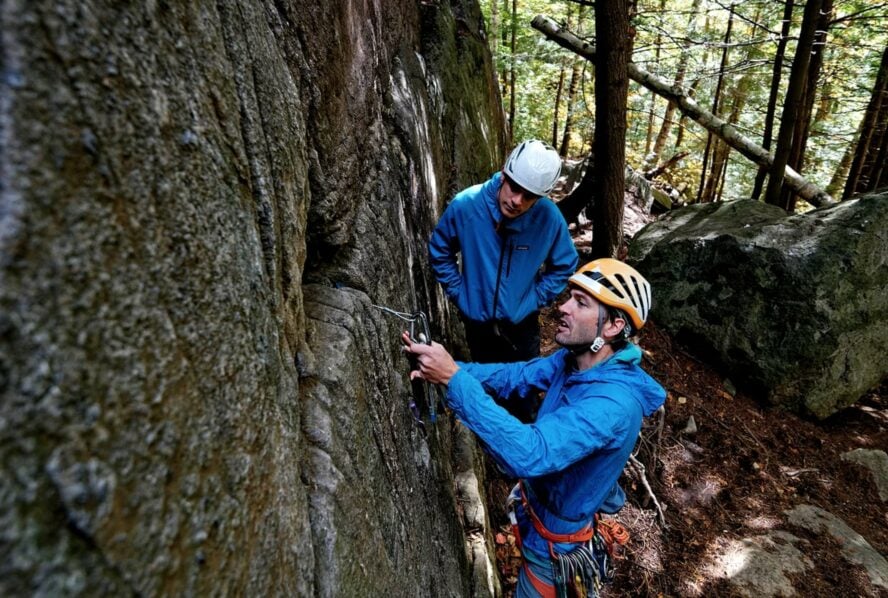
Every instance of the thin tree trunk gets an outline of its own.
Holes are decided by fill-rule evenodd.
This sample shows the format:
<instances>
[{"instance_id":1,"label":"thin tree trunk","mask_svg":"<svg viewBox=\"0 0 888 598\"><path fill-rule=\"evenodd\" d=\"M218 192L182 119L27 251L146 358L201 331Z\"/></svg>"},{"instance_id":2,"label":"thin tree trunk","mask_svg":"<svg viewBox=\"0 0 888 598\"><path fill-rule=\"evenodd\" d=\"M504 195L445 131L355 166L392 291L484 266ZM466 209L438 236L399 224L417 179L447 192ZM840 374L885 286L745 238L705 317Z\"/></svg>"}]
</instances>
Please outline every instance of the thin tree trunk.
<instances>
[{"instance_id":1,"label":"thin tree trunk","mask_svg":"<svg viewBox=\"0 0 888 598\"><path fill-rule=\"evenodd\" d=\"M720 136L734 149L755 163L769 167L774 159L768 152L738 131L735 127L705 110L692 98L682 90L676 89L667 81L647 72L630 62L627 67L629 78L670 101L674 101L679 110L697 123ZM542 15L537 15L531 24L554 42L592 61L597 53L594 45L579 39L569 32L563 30L551 19ZM817 186L807 181L792 169L786 168L783 176L788 184L799 193L801 197L813 205L818 207L831 204L834 200Z\"/></svg>"},{"instance_id":2,"label":"thin tree trunk","mask_svg":"<svg viewBox=\"0 0 888 598\"><path fill-rule=\"evenodd\" d=\"M788 165L802 174L804 163L804 156L812 123L811 119L818 87L828 30L833 14L833 0L823 0L816 26L805 88L800 104L800 108L794 128L794 136ZM795 212L796 196L789 188L784 188L781 197L781 205L785 205L788 212Z\"/></svg>"},{"instance_id":3,"label":"thin tree trunk","mask_svg":"<svg viewBox=\"0 0 888 598\"><path fill-rule=\"evenodd\" d=\"M780 38L778 42L773 68L769 98L765 121L762 146L766 150L770 150L773 132L773 128L779 91L786 46L789 40L793 7L793 0L784 0L784 11L782 21ZM752 199L758 200L761 193L768 170L764 165L759 167L751 196Z\"/></svg>"},{"instance_id":4,"label":"thin tree trunk","mask_svg":"<svg viewBox=\"0 0 888 598\"><path fill-rule=\"evenodd\" d=\"M500 33L499 8L499 0L490 0L490 29L489 36L491 53L495 72L497 67L499 57L498 56Z\"/></svg>"},{"instance_id":5,"label":"thin tree trunk","mask_svg":"<svg viewBox=\"0 0 888 598\"><path fill-rule=\"evenodd\" d=\"M821 6L823 0L807 0L804 11L801 29L793 62L775 151L774 160L769 172L769 178L765 195L765 202L787 209L787 205L781 202L781 191L783 187L783 179L781 175L787 167L792 143L794 126L802 94L804 90L814 36Z\"/></svg>"},{"instance_id":6,"label":"thin tree trunk","mask_svg":"<svg viewBox=\"0 0 888 598\"><path fill-rule=\"evenodd\" d=\"M681 115L678 122L675 144L673 150L678 152L683 142L688 118L687 114L681 110ZM694 80L690 87L688 88L687 93L688 97L692 99L701 80L699 78ZM670 105L677 107L676 103L674 101L670 101Z\"/></svg>"},{"instance_id":7,"label":"thin tree trunk","mask_svg":"<svg viewBox=\"0 0 888 598\"><path fill-rule=\"evenodd\" d=\"M567 110L564 129L559 151L560 157L566 157L575 119L576 94L582 74L580 61L575 61L572 68L570 84L568 89Z\"/></svg>"},{"instance_id":8,"label":"thin tree trunk","mask_svg":"<svg viewBox=\"0 0 888 598\"><path fill-rule=\"evenodd\" d=\"M842 193L842 190L848 175L854 154L857 139L860 138L862 121L853 139L848 145L826 189L827 193L834 197Z\"/></svg>"},{"instance_id":9,"label":"thin tree trunk","mask_svg":"<svg viewBox=\"0 0 888 598\"><path fill-rule=\"evenodd\" d=\"M511 54L508 61L503 57L500 62L500 81L502 90L501 94L504 102L508 97L508 92L509 70L511 63ZM505 49L509 47L509 35L510 27L501 26L500 31L501 41L500 45L501 49L501 53L505 53ZM511 17L509 7L509 0L502 0L502 23L510 22Z\"/></svg>"},{"instance_id":10,"label":"thin tree trunk","mask_svg":"<svg viewBox=\"0 0 888 598\"><path fill-rule=\"evenodd\" d=\"M646 153L646 159L645 168L649 169L655 165L660 159L667 140L671 132L676 106L674 102L668 102L664 113L664 117L650 153ZM690 53L690 42L684 44L680 55L674 85L677 89L683 86L687 63ZM686 28L689 37L694 35L696 31L696 20L698 15L700 0L693 0Z\"/></svg>"},{"instance_id":11,"label":"thin tree trunk","mask_svg":"<svg viewBox=\"0 0 888 598\"><path fill-rule=\"evenodd\" d=\"M551 144L554 148L557 144L559 124L559 114L564 81L566 73L566 68L563 63L560 72L555 97L554 106L551 139Z\"/></svg>"},{"instance_id":12,"label":"thin tree trunk","mask_svg":"<svg viewBox=\"0 0 888 598\"><path fill-rule=\"evenodd\" d=\"M718 78L713 101L712 114L718 117L718 112L725 71L727 64L728 51L733 24L734 14L734 6L732 2L729 8L729 18L724 39L724 45L720 63ZM706 177L707 163L709 158L710 147L712 143L713 135L710 131L707 135L707 142L704 152L701 171L701 176L697 196L697 202L708 201L708 198L704 200L704 185Z\"/></svg>"},{"instance_id":13,"label":"thin tree trunk","mask_svg":"<svg viewBox=\"0 0 888 598\"><path fill-rule=\"evenodd\" d=\"M878 181L869 181L864 170L869 157L878 158L878 146L879 136L875 134L879 126L880 122L884 123L888 110L888 46L884 52L871 97L861 124L860 135L858 139L852 163L844 191L843 198L847 198L856 193L867 191L872 188L870 184Z\"/></svg>"},{"instance_id":14,"label":"thin tree trunk","mask_svg":"<svg viewBox=\"0 0 888 598\"><path fill-rule=\"evenodd\" d=\"M644 155L645 157L645 168L650 168L659 159L650 155L653 138L654 120L657 95L652 95L650 99L650 104L648 118L648 124L646 134ZM662 40L662 33L658 30L655 43L655 58L654 60L655 70L659 71ZM660 0L659 9L661 14L665 12L666 4L666 0Z\"/></svg>"},{"instance_id":15,"label":"thin tree trunk","mask_svg":"<svg viewBox=\"0 0 888 598\"><path fill-rule=\"evenodd\" d=\"M576 95L582 75L581 64L579 60L574 58L571 70L571 78L569 82L564 129L559 151L559 155L563 158L567 156L567 152L571 135L572 135L575 116ZM582 34L582 30L584 18L585 6L578 6L576 25L577 34ZM559 146L553 142L553 148Z\"/></svg>"},{"instance_id":16,"label":"thin tree trunk","mask_svg":"<svg viewBox=\"0 0 888 598\"><path fill-rule=\"evenodd\" d=\"M594 257L616 257L622 243L625 178L625 146L628 81L627 68L630 54L629 15L629 2L625 0L613 0L606 2L597 2L595 8L595 30L600 49L596 64L596 83L595 87L596 121L593 153L597 156L590 170L594 170L599 192L593 204L593 229L592 252Z\"/></svg>"},{"instance_id":17,"label":"thin tree trunk","mask_svg":"<svg viewBox=\"0 0 888 598\"><path fill-rule=\"evenodd\" d=\"M511 39L510 48L511 52L510 67L510 78L509 85L510 89L509 98L509 136L510 144L514 143L514 123L516 107L515 95L516 83L516 69L515 64L517 25L517 0L512 0L511 25Z\"/></svg>"}]
</instances>

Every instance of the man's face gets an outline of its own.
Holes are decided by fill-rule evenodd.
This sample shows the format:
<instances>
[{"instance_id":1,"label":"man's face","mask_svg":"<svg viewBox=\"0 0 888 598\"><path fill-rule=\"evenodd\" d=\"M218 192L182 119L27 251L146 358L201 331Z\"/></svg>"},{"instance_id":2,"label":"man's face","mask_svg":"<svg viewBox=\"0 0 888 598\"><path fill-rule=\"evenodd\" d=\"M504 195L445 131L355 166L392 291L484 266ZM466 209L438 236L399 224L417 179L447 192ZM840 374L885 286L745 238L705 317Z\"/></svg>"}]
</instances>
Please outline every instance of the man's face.
<instances>
[{"instance_id":1,"label":"man's face","mask_svg":"<svg viewBox=\"0 0 888 598\"><path fill-rule=\"evenodd\" d=\"M560 318L555 337L556 342L563 346L591 345L596 336L599 313L599 302L586 292L576 288L570 288L570 297L567 301L558 307Z\"/></svg>"},{"instance_id":2,"label":"man's face","mask_svg":"<svg viewBox=\"0 0 888 598\"><path fill-rule=\"evenodd\" d=\"M512 180L505 173L501 173L503 181L498 194L497 199L499 208L504 217L514 219L528 211L536 202L541 197L531 193Z\"/></svg>"}]
</instances>

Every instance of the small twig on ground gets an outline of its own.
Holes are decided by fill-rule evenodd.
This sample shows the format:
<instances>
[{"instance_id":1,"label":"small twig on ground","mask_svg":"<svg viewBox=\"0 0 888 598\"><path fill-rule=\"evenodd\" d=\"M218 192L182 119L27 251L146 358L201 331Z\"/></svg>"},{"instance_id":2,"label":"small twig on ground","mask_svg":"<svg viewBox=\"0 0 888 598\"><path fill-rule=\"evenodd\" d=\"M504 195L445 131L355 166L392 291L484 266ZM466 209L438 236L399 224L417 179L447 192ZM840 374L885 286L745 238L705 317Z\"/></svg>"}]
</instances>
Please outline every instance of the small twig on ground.
<instances>
[{"instance_id":1,"label":"small twig on ground","mask_svg":"<svg viewBox=\"0 0 888 598\"><path fill-rule=\"evenodd\" d=\"M657 510L659 522L664 529L669 529L665 519L664 511L650 485L645 474L645 467L634 455L630 455L629 461L635 469L644 486L652 500Z\"/></svg>"}]
</instances>

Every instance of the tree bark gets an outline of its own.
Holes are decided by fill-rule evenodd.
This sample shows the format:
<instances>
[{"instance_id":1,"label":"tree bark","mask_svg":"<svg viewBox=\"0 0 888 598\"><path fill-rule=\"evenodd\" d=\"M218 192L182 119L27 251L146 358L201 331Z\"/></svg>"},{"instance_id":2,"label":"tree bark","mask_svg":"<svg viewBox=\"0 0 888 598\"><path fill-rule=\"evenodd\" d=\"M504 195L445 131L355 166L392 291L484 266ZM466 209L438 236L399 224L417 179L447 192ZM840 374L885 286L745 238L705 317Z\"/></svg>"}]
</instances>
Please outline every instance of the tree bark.
<instances>
[{"instance_id":1,"label":"tree bark","mask_svg":"<svg viewBox=\"0 0 888 598\"><path fill-rule=\"evenodd\" d=\"M649 168L656 164L658 157L651 155L653 137L654 121L657 95L651 94L650 102L644 152L645 160L645 169ZM662 41L662 32L658 30L655 43L655 54L654 63L657 68L654 70L659 70ZM665 12L666 4L666 0L660 0L659 7L660 13Z\"/></svg>"},{"instance_id":2,"label":"tree bark","mask_svg":"<svg viewBox=\"0 0 888 598\"><path fill-rule=\"evenodd\" d=\"M646 167L650 168L659 161L672 128L676 107L675 103L671 101L667 103L662 123L649 154L646 155ZM678 67L673 85L675 87L682 87L687 66L687 61L690 53L687 44L680 54ZM699 0L696 1L692 8L693 15L689 23L689 34L693 33L693 20L696 16L696 9L699 5ZM656 97L655 93L652 97Z\"/></svg>"},{"instance_id":3,"label":"tree bark","mask_svg":"<svg viewBox=\"0 0 888 598\"><path fill-rule=\"evenodd\" d=\"M727 59L734 18L734 6L732 3L729 8L729 20L726 29L716 88L714 94L712 110L713 115L718 116L718 112L725 71L727 64ZM713 136L711 130L707 135L707 140L704 152L701 171L701 176L697 196L697 202L706 201L710 201L713 197L704 197L704 188L706 177L707 164L709 159ZM713 151L718 150L717 146Z\"/></svg>"},{"instance_id":4,"label":"tree bark","mask_svg":"<svg viewBox=\"0 0 888 598\"><path fill-rule=\"evenodd\" d=\"M804 92L813 42L823 0L807 0L804 11L801 29L791 71L777 142L775 148L774 160L771 166L765 196L765 202L788 210L788 203L780 200L783 187L783 179L780 175L787 168L793 140L794 129L798 113L801 109L800 103Z\"/></svg>"},{"instance_id":5,"label":"tree bark","mask_svg":"<svg viewBox=\"0 0 888 598\"><path fill-rule=\"evenodd\" d=\"M562 158L566 157L569 146L570 138L573 132L573 126L574 122L577 90L582 76L582 68L579 60L575 59L572 66L567 101L565 123L559 154ZM581 5L578 10L576 25L577 32L581 34L583 25L585 6Z\"/></svg>"},{"instance_id":6,"label":"tree bark","mask_svg":"<svg viewBox=\"0 0 888 598\"><path fill-rule=\"evenodd\" d=\"M765 121L762 146L766 151L770 150L773 132L773 126L776 113L776 107L778 98L785 51L789 38L793 8L793 0L784 0L784 9L781 28L781 34L778 43L773 67L769 98ZM760 165L751 195L752 199L758 200L768 173L768 168L764 165Z\"/></svg>"},{"instance_id":7,"label":"tree bark","mask_svg":"<svg viewBox=\"0 0 888 598\"><path fill-rule=\"evenodd\" d=\"M878 147L881 135L877 135L880 125L888 129L888 123L885 122L888 117L888 47L884 52L871 97L864 115L851 167L846 184L843 198L847 198L854 194L874 189L878 181L871 181L865 167L870 160L875 161L878 157ZM877 171L884 168L884 164L875 164L872 170Z\"/></svg>"},{"instance_id":8,"label":"tree bark","mask_svg":"<svg viewBox=\"0 0 888 598\"><path fill-rule=\"evenodd\" d=\"M492 59L495 72L498 64L498 56L500 33L499 8L499 0L490 0L490 12L491 16L490 23L490 29L489 36Z\"/></svg>"},{"instance_id":9,"label":"tree bark","mask_svg":"<svg viewBox=\"0 0 888 598\"><path fill-rule=\"evenodd\" d=\"M833 0L823 0L821 8L815 29L815 33L808 70L807 79L795 125L791 152L789 158L788 164L799 173L803 172L805 152L812 124L812 115L820 77L828 31L833 14ZM784 187L781 197L781 204L790 212L794 212L796 203L796 194Z\"/></svg>"},{"instance_id":10,"label":"tree bark","mask_svg":"<svg viewBox=\"0 0 888 598\"><path fill-rule=\"evenodd\" d=\"M561 99L566 71L566 67L563 63L560 72L555 96L551 137L551 145L555 148L557 145L559 122L559 116Z\"/></svg>"},{"instance_id":11,"label":"tree bark","mask_svg":"<svg viewBox=\"0 0 888 598\"><path fill-rule=\"evenodd\" d=\"M510 144L514 144L514 122L516 107L515 95L516 83L516 69L515 64L517 25L517 0L512 0L511 23L511 39L510 48L511 52L510 63L510 79L509 84L510 90L509 99L510 97L509 108L509 140Z\"/></svg>"},{"instance_id":12,"label":"tree bark","mask_svg":"<svg viewBox=\"0 0 888 598\"><path fill-rule=\"evenodd\" d=\"M628 91L628 67L630 54L629 5L628 0L612 0L607 2L597 2L595 8L595 30L600 49L596 61L596 79L595 88L596 122L593 149L596 159L590 169L595 171L595 177L598 183L598 193L592 206L593 216L593 228L592 251L594 257L616 257L622 243L625 179L625 155L626 115Z\"/></svg>"},{"instance_id":13,"label":"tree bark","mask_svg":"<svg viewBox=\"0 0 888 598\"><path fill-rule=\"evenodd\" d=\"M681 88L675 88L668 82L644 70L630 62L627 67L629 77L651 91L669 100L674 101L681 112L702 126L721 137L733 148L745 157L758 164L770 167L774 158L764 149L745 136L728 123L705 110ZM594 59L596 52L594 45L579 39L569 32L562 29L551 19L542 15L537 15L532 22L532 26L560 45L590 60ZM834 200L820 188L806 180L790 168L785 168L784 175L786 182L804 199L813 205L818 207L831 204Z\"/></svg>"}]
</instances>

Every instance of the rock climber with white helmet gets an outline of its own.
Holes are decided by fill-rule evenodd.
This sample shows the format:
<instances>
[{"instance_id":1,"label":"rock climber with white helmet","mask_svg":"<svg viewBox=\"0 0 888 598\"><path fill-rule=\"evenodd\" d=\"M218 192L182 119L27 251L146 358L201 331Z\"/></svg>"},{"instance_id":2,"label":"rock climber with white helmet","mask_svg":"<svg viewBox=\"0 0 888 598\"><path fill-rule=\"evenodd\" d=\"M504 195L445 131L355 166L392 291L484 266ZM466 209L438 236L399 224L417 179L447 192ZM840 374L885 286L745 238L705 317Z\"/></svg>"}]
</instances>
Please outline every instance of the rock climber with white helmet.
<instances>
[{"instance_id":1,"label":"rock climber with white helmet","mask_svg":"<svg viewBox=\"0 0 888 598\"><path fill-rule=\"evenodd\" d=\"M541 141L529 140L518 145L511 153L503 168L484 183L467 188L454 196L437 225L429 242L431 265L448 298L457 306L463 319L472 359L477 362L510 362L529 359L539 355L539 309L554 301L577 266L578 257L563 217L553 202L545 196L552 190L560 174L561 160L556 151Z\"/></svg>"},{"instance_id":2,"label":"rock climber with white helmet","mask_svg":"<svg viewBox=\"0 0 888 598\"><path fill-rule=\"evenodd\" d=\"M518 363L483 364L455 362L441 344L414 344L406 333L402 339L408 351L416 356L417 369L410 376L446 386L446 401L458 418L479 437L487 451L504 471L520 480L511 497L512 520L524 560L516 591L517 597L596 596L601 584L614 574L608 548L608 529L615 529L612 520L599 519L598 512L613 512L625 500L616 483L635 445L644 417L651 415L665 402L665 389L640 368L642 352L630 339L645 323L651 306L651 286L633 267L606 257L584 265L569 279L570 297L558 307L559 319L555 340L563 348L549 356ZM507 402L524 400L536 391L546 393L535 420L525 424L510 414L491 397Z\"/></svg>"}]
</instances>

